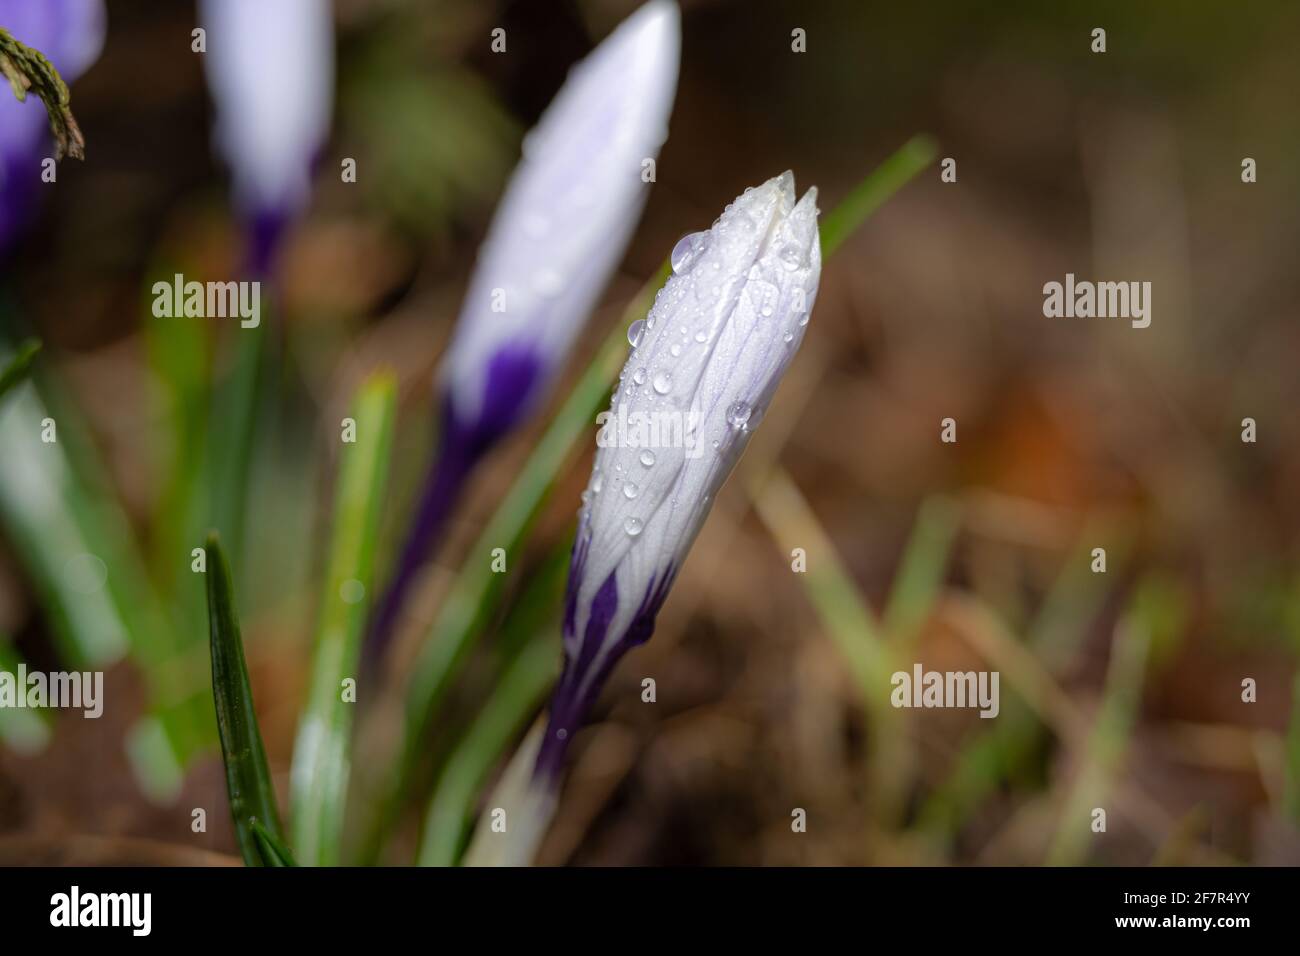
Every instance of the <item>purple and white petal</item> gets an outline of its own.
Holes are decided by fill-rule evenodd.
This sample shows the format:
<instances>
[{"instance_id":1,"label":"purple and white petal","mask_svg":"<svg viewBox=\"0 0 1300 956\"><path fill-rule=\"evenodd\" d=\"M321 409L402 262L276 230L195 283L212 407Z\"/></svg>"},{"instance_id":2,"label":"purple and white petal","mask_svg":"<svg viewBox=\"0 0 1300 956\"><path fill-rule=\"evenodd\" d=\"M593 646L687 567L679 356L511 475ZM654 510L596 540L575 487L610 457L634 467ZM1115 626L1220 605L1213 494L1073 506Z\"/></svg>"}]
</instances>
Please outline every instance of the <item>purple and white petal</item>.
<instances>
[{"instance_id":1,"label":"purple and white petal","mask_svg":"<svg viewBox=\"0 0 1300 956\"><path fill-rule=\"evenodd\" d=\"M570 572L564 620L565 668L553 699L550 722L538 756L538 776L557 778L566 746L619 657L652 634L654 620L721 487L741 455L802 340L816 295L821 267L815 188L796 201L793 176L788 172L738 196L708 231L687 236L673 249L673 272L639 331L612 401L610 420L659 424L601 443L583 502Z\"/></svg>"},{"instance_id":2,"label":"purple and white petal","mask_svg":"<svg viewBox=\"0 0 1300 956\"><path fill-rule=\"evenodd\" d=\"M585 60L576 65L535 129L525 138L523 155L492 222L440 371L441 429L437 459L432 464L393 579L376 608L367 647L368 658L377 659L391 637L409 585L434 546L468 472L480 457L533 411L555 379L624 252L649 193L644 164L655 160L664 141L676 86L680 40L679 12L673 0L651 0L615 29Z\"/></svg>"},{"instance_id":3,"label":"purple and white petal","mask_svg":"<svg viewBox=\"0 0 1300 956\"><path fill-rule=\"evenodd\" d=\"M254 260L264 263L280 230L309 204L313 164L329 135L334 95L334 30L331 4L326 0L200 0L199 25L206 31L204 66L216 112L214 145L231 170L235 202L254 231Z\"/></svg>"},{"instance_id":4,"label":"purple and white petal","mask_svg":"<svg viewBox=\"0 0 1300 956\"><path fill-rule=\"evenodd\" d=\"M524 144L524 153L494 217L440 372L441 386L457 417L471 426L482 421L496 431L508 429L533 409L567 356L624 252L650 190L642 175L644 162L655 159L665 138L677 81L680 37L678 8L671 0L651 0L620 25L575 68ZM529 357L515 361L530 368L504 395L489 389L489 372L502 353Z\"/></svg>"}]
</instances>

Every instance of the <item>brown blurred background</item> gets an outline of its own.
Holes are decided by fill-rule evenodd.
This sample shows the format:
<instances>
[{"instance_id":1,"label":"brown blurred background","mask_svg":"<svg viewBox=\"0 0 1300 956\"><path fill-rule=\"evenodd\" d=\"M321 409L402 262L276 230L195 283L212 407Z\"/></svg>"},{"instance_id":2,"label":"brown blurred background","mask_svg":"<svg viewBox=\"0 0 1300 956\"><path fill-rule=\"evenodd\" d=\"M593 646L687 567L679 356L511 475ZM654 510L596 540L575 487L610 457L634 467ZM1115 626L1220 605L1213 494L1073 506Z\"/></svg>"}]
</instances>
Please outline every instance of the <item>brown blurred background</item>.
<instances>
[{"instance_id":1,"label":"brown blurred background","mask_svg":"<svg viewBox=\"0 0 1300 956\"><path fill-rule=\"evenodd\" d=\"M828 262L806 345L742 468L720 498L649 643L623 661L576 747L573 773L542 860L588 864L1300 863L1293 771L1300 763L1300 728L1287 737L1300 644L1300 270L1299 9L1294 4L784 3L684 0L682 68L675 109L647 212L569 381L680 235L706 226L735 194L789 167L827 211L910 135L928 132L957 164L958 182L942 184L936 164L893 198ZM272 771L285 778L308 662L330 461L318 438L366 369L385 362L399 370L402 400L387 552L431 441L430 381L492 209L529 128L575 62L635 6L626 2L487 3L341 0L336 119L310 211L287 250L283 303L296 399L285 412L299 440L259 463L261 522L240 604ZM143 538L160 491L144 319L149 285L180 262L217 274L240 252L222 171L209 146L210 111L187 4L113 0L104 56L72 89L90 158L65 165L11 271L13 288L54 369L69 381ZM0 752L0 861L204 862L234 850L216 752L194 765L175 804L158 806L139 793L121 742L135 714L119 704L97 722L61 717L42 753ZM885 617L910 544L929 542L940 586L894 638L930 670L1000 669L1004 715L988 722L967 711L901 711L884 747L805 581L790 570L786 533L820 571L831 559L788 506L765 481L777 464L788 472L870 607ZM544 424L540 421L493 456L462 512L402 638L409 657L471 538L503 495ZM1043 317L1042 286L1070 272L1082 279L1151 281L1153 323ZM42 610L9 545L0 537L0 624L33 665L52 662ZM558 487L530 551L539 561L564 535L589 466L589 448ZM1073 806L1108 808L1108 833L1076 846L1069 835ZM1127 627L1147 626L1150 646L1134 675L1116 663ZM977 755L1009 713L1030 729L989 763ZM445 727L453 734L481 701L473 667ZM139 677L124 663L107 675L110 700L139 698ZM385 859L411 862L417 817L412 814ZM358 158L356 187L333 175L341 156ZM657 678L658 704L640 703L641 677ZM208 808L208 833L190 833L191 808ZM510 53L489 53L489 30L502 26ZM957 444L938 441L942 418L957 419ZM1105 575L1088 571L1091 548L1108 551ZM1107 53L1089 52L1091 28L1107 29ZM1259 182L1241 183L1242 158L1257 160ZM808 833L791 833L792 809L808 811ZM807 53L790 52L792 28L807 30ZM1258 703L1240 701L1244 677L1258 681ZM1240 441L1245 416L1258 421L1258 443ZM1139 692L1125 720L1125 675Z\"/></svg>"}]
</instances>

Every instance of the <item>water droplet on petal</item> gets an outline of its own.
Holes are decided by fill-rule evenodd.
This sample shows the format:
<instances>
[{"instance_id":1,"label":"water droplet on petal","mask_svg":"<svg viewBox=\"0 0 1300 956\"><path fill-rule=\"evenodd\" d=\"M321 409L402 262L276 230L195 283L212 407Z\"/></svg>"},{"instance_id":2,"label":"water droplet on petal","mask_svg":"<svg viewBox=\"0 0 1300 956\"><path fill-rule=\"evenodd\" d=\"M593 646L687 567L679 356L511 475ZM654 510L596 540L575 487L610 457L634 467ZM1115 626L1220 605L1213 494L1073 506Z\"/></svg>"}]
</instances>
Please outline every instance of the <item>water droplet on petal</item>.
<instances>
[{"instance_id":1,"label":"water droplet on petal","mask_svg":"<svg viewBox=\"0 0 1300 956\"><path fill-rule=\"evenodd\" d=\"M666 394L671 389L671 379L669 374L660 372L654 378L652 384L655 391L660 394Z\"/></svg>"},{"instance_id":2,"label":"water droplet on petal","mask_svg":"<svg viewBox=\"0 0 1300 956\"><path fill-rule=\"evenodd\" d=\"M629 326L627 335L629 344L634 348L638 347L643 337L646 323L641 319L637 319Z\"/></svg>"},{"instance_id":3,"label":"water droplet on petal","mask_svg":"<svg viewBox=\"0 0 1300 956\"><path fill-rule=\"evenodd\" d=\"M682 351L682 347L679 343L674 343L670 349L670 353L675 357L680 355Z\"/></svg>"},{"instance_id":4,"label":"water droplet on petal","mask_svg":"<svg viewBox=\"0 0 1300 956\"><path fill-rule=\"evenodd\" d=\"M802 251L798 245L794 243L788 243L779 251L778 255L782 263L787 270L795 270L801 265L803 257Z\"/></svg>"},{"instance_id":5,"label":"water droplet on petal","mask_svg":"<svg viewBox=\"0 0 1300 956\"><path fill-rule=\"evenodd\" d=\"M727 419L728 423L737 428L743 428L750 418L751 410L749 406L744 402L736 402L729 407L727 411Z\"/></svg>"},{"instance_id":6,"label":"water droplet on petal","mask_svg":"<svg viewBox=\"0 0 1300 956\"><path fill-rule=\"evenodd\" d=\"M794 336L792 332L786 332L783 337L785 343L789 343L793 341Z\"/></svg>"},{"instance_id":7,"label":"water droplet on petal","mask_svg":"<svg viewBox=\"0 0 1300 956\"><path fill-rule=\"evenodd\" d=\"M633 375L633 380L636 384L640 385L645 383L647 376L646 370L643 366L636 369Z\"/></svg>"},{"instance_id":8,"label":"water droplet on petal","mask_svg":"<svg viewBox=\"0 0 1300 956\"><path fill-rule=\"evenodd\" d=\"M636 498L639 493L639 487L634 483L630 482L626 482L623 487L623 492L626 498L630 500Z\"/></svg>"},{"instance_id":9,"label":"water droplet on petal","mask_svg":"<svg viewBox=\"0 0 1300 956\"><path fill-rule=\"evenodd\" d=\"M676 244L671 252L670 259L672 270L675 274L681 275L688 271L703 251L707 248L709 232L704 231L684 235Z\"/></svg>"},{"instance_id":10,"label":"water droplet on petal","mask_svg":"<svg viewBox=\"0 0 1300 956\"><path fill-rule=\"evenodd\" d=\"M629 516L624 522L624 529L629 536L636 536L640 534L643 528L643 522L638 518Z\"/></svg>"},{"instance_id":11,"label":"water droplet on petal","mask_svg":"<svg viewBox=\"0 0 1300 956\"><path fill-rule=\"evenodd\" d=\"M650 467L654 465L656 459L653 451L646 449L641 452L639 458L640 462L646 467Z\"/></svg>"},{"instance_id":12,"label":"water droplet on petal","mask_svg":"<svg viewBox=\"0 0 1300 956\"><path fill-rule=\"evenodd\" d=\"M694 338L697 343L703 343L707 341L708 337L708 333L703 330L699 330L696 334Z\"/></svg>"},{"instance_id":13,"label":"water droplet on petal","mask_svg":"<svg viewBox=\"0 0 1300 956\"><path fill-rule=\"evenodd\" d=\"M603 474L598 471L592 476L591 487L593 494L599 494L603 486Z\"/></svg>"}]
</instances>

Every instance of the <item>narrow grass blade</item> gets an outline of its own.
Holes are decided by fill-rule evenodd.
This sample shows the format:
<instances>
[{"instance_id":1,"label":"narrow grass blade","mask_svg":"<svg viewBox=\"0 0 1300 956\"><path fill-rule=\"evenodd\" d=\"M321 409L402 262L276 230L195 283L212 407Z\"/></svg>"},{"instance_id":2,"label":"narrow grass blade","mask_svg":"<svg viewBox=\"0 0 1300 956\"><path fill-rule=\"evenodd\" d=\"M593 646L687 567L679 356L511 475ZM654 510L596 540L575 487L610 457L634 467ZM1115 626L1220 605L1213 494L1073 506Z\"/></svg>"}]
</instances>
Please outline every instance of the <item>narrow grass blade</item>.
<instances>
[{"instance_id":1,"label":"narrow grass blade","mask_svg":"<svg viewBox=\"0 0 1300 956\"><path fill-rule=\"evenodd\" d=\"M22 560L46 612L61 656L76 666L101 667L118 661L128 650L127 606L112 590L121 572L107 546L117 537L103 532L124 530L124 519L112 509L112 495L96 496L82 479L68 455L69 423L63 416L51 414L31 385L13 391L0 414L0 490L0 516L17 555ZM71 579L69 565L96 573L86 582ZM137 634L142 641L149 641L154 635L150 628ZM84 586L98 579L102 567L102 586ZM152 655L156 647L139 647L142 652Z\"/></svg>"},{"instance_id":2,"label":"narrow grass blade","mask_svg":"<svg viewBox=\"0 0 1300 956\"><path fill-rule=\"evenodd\" d=\"M911 138L854 188L846 198L821 221L820 233L823 257L828 257L874 212L937 157L937 144L930 136L918 135Z\"/></svg>"},{"instance_id":3,"label":"narrow grass blade","mask_svg":"<svg viewBox=\"0 0 1300 956\"><path fill-rule=\"evenodd\" d=\"M104 668L128 652L149 683L152 730L146 745L129 748L133 767L146 794L162 802L177 795L187 757L212 741L212 714L203 697L180 700L165 673L174 666L182 644L148 574L128 518L117 503L118 496L71 400L59 390L57 381L36 371L36 380L15 385L0 408L0 504L0 522L34 585L62 660L78 668ZM10 354L0 343L0 364Z\"/></svg>"},{"instance_id":4,"label":"narrow grass blade","mask_svg":"<svg viewBox=\"0 0 1300 956\"><path fill-rule=\"evenodd\" d=\"M964 822L1003 782L1034 773L1029 764L1034 753L1046 744L1050 732L1021 699L1006 700L995 726L964 746L947 778L934 789L919 813L919 827L946 843L954 838ZM1091 551L1097 541L1110 541L1112 574L1122 574L1130 545L1119 530L1101 521L1090 523L1075 545L1063 571L1057 577L1028 629L1027 645L1050 673L1057 673L1071 661L1089 627L1099 616L1110 589L1107 575L1093 574L1090 569Z\"/></svg>"},{"instance_id":5,"label":"narrow grass blade","mask_svg":"<svg viewBox=\"0 0 1300 956\"><path fill-rule=\"evenodd\" d=\"M893 668L879 625L841 561L835 548L800 491L786 472L778 467L763 483L754 485L751 491L756 512L785 553L801 547L808 556L807 571L798 575L815 610L848 663L857 683L864 705L873 713L885 717L889 712L890 678Z\"/></svg>"},{"instance_id":6,"label":"narrow grass blade","mask_svg":"<svg viewBox=\"0 0 1300 956\"><path fill-rule=\"evenodd\" d=\"M39 340L33 338L26 340L18 346L13 356L7 360L7 364L0 364L0 399L12 388L25 379L37 354L42 347Z\"/></svg>"},{"instance_id":7,"label":"narrow grass blade","mask_svg":"<svg viewBox=\"0 0 1300 956\"><path fill-rule=\"evenodd\" d=\"M1137 715L1153 650L1167 644L1173 636L1181 633L1186 611L1185 599L1181 592L1156 576L1143 579L1115 630L1103 698L1075 780L1067 797L1047 859L1048 865L1078 865L1087 859L1092 809L1106 808L1114 776L1120 772Z\"/></svg>"},{"instance_id":8,"label":"narrow grass blade","mask_svg":"<svg viewBox=\"0 0 1300 956\"><path fill-rule=\"evenodd\" d=\"M285 844L277 839L260 820L254 819L251 824L251 828L266 867L294 867L298 865L292 853Z\"/></svg>"},{"instance_id":9,"label":"narrow grass blade","mask_svg":"<svg viewBox=\"0 0 1300 956\"><path fill-rule=\"evenodd\" d=\"M551 631L535 639L509 665L482 711L449 760L428 805L418 860L420 866L449 866L455 864L468 835L476 798L489 772L505 749L537 711L550 687L558 677L561 645L558 631Z\"/></svg>"},{"instance_id":10,"label":"narrow grass blade","mask_svg":"<svg viewBox=\"0 0 1300 956\"><path fill-rule=\"evenodd\" d=\"M257 406L264 340L267 336L268 318L264 313L261 322L256 328L236 330L232 366L226 377L216 388L211 407L211 437L208 457L210 501L210 526L226 529L230 554L238 561L242 556L251 453L257 421Z\"/></svg>"},{"instance_id":11,"label":"narrow grass blade","mask_svg":"<svg viewBox=\"0 0 1300 956\"><path fill-rule=\"evenodd\" d=\"M371 586L376 539L387 485L396 403L396 382L390 374L380 372L365 381L354 398L350 416L355 422L355 442L342 444L340 473L334 507L333 529L319 614L315 653L306 706L299 727L291 775L292 836L303 865L333 865L339 863L345 801L350 773L351 732L360 646L368 606L363 597ZM345 700L344 685L351 680L353 694Z\"/></svg>"},{"instance_id":12,"label":"narrow grass blade","mask_svg":"<svg viewBox=\"0 0 1300 956\"><path fill-rule=\"evenodd\" d=\"M778 467L763 482L755 481L749 492L756 512L784 554L790 554L794 548L802 548L807 556L807 570L796 575L823 627L847 663L856 682L859 698L868 718L871 763L869 773L874 815L881 825L893 825L903 811L915 763L902 712L891 706L891 676L895 669L895 650L884 641L882 630L810 506L787 473Z\"/></svg>"},{"instance_id":13,"label":"narrow grass blade","mask_svg":"<svg viewBox=\"0 0 1300 956\"><path fill-rule=\"evenodd\" d=\"M558 677L562 649L554 624L562 600L571 543L566 536L563 546L554 550L536 570L500 628L497 645L510 660L475 721L447 761L427 807L418 858L419 865L450 866L457 861L473 815L474 802L487 775L504 750L537 711L546 691Z\"/></svg>"},{"instance_id":14,"label":"narrow grass blade","mask_svg":"<svg viewBox=\"0 0 1300 956\"><path fill-rule=\"evenodd\" d=\"M245 663L242 640L235 611L230 572L217 535L211 533L206 544L207 580L213 696L227 782L227 790L238 843L247 866L264 866L267 862L255 832L255 824L260 822L275 840L283 842L278 810L257 720Z\"/></svg>"},{"instance_id":15,"label":"narrow grass blade","mask_svg":"<svg viewBox=\"0 0 1300 956\"><path fill-rule=\"evenodd\" d=\"M945 496L934 496L925 500L918 511L916 522L893 583L883 616L884 630L891 640L900 641L912 638L933 605L943 583L953 543L960 525L960 508L955 502Z\"/></svg>"},{"instance_id":16,"label":"narrow grass blade","mask_svg":"<svg viewBox=\"0 0 1300 956\"><path fill-rule=\"evenodd\" d=\"M142 332L154 384L149 390L158 426L151 434L153 455L158 464L160 493L151 528L150 568L164 597L183 606L186 619L198 620L206 615L202 597L184 579L190 570L175 557L189 552L189 542L202 540L204 530L212 525L207 487L208 431L212 350L209 331L204 324L153 316L151 307L144 307ZM170 275L199 270L159 261L146 272L151 275Z\"/></svg>"}]
</instances>

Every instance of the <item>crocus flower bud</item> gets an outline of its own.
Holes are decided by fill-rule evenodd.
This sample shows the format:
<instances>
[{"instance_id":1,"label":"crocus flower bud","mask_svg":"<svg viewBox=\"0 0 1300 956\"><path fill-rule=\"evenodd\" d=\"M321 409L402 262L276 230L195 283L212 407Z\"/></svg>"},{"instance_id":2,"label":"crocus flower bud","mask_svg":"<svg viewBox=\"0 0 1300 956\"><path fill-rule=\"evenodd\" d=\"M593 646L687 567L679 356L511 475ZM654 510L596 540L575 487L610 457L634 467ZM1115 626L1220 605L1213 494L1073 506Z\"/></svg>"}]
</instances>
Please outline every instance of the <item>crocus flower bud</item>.
<instances>
[{"instance_id":1,"label":"crocus flower bud","mask_svg":"<svg viewBox=\"0 0 1300 956\"><path fill-rule=\"evenodd\" d=\"M105 36L105 10L102 0L0 0L0 23L16 40L43 53L67 84L73 83L98 57ZM49 122L45 106L37 96L29 94L20 104L6 87L0 90L0 253L6 251L31 211L31 202L41 184L41 163L49 154L42 153L49 138Z\"/></svg>"},{"instance_id":2,"label":"crocus flower bud","mask_svg":"<svg viewBox=\"0 0 1300 956\"><path fill-rule=\"evenodd\" d=\"M443 420L438 458L426 481L423 496L392 585L380 606L372 632L371 652L381 647L391 630L409 579L428 554L468 472L484 452L532 412L549 389L624 252L648 195L654 162L665 137L677 80L680 41L678 8L671 0L651 0L615 29L587 58L576 66L534 130L525 138L523 155L492 222L438 377Z\"/></svg>"},{"instance_id":3,"label":"crocus flower bud","mask_svg":"<svg viewBox=\"0 0 1300 956\"><path fill-rule=\"evenodd\" d=\"M505 431L533 407L565 359L630 239L649 191L643 173L664 141L678 74L679 16L674 2L655 0L641 7L578 65L525 143L523 157L497 210L441 370L441 386L459 427L474 431L486 441Z\"/></svg>"},{"instance_id":4,"label":"crocus flower bud","mask_svg":"<svg viewBox=\"0 0 1300 956\"><path fill-rule=\"evenodd\" d=\"M788 172L738 196L708 231L685 236L671 253L673 273L641 327L631 330L633 348L616 388L609 418L621 427L605 426L581 510L569 575L563 626L565 662L537 759L536 778L557 782L567 742L577 730L610 671L626 650L650 638L657 614L722 485L740 457L803 338L817 290L821 265L815 188L796 201L793 176Z\"/></svg>"},{"instance_id":5,"label":"crocus flower bud","mask_svg":"<svg viewBox=\"0 0 1300 956\"><path fill-rule=\"evenodd\" d=\"M235 202L251 231L250 266L260 274L268 269L280 236L286 226L309 202L312 167L328 136L333 100L334 72L334 33L330 0L200 0L200 26L206 31L204 64L216 111L215 145L231 169Z\"/></svg>"}]
</instances>

